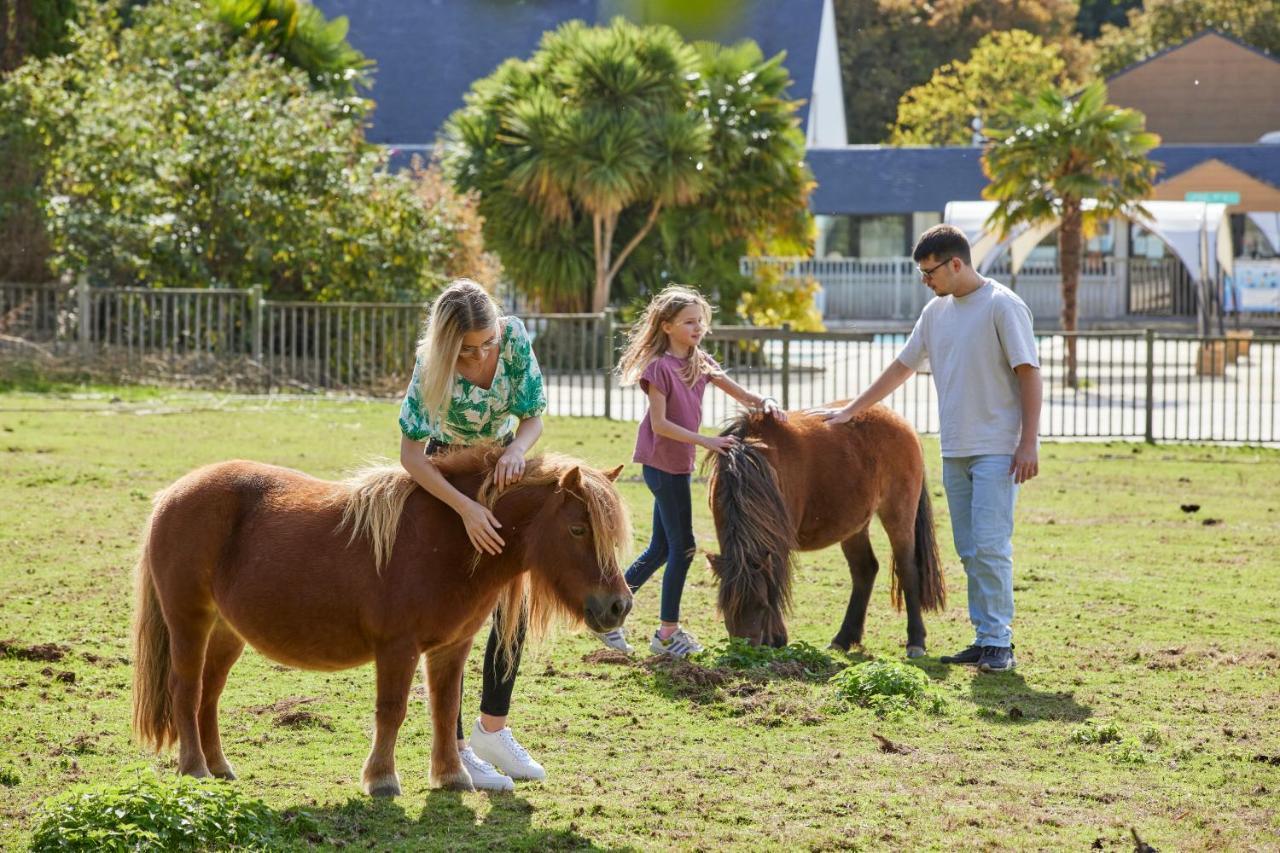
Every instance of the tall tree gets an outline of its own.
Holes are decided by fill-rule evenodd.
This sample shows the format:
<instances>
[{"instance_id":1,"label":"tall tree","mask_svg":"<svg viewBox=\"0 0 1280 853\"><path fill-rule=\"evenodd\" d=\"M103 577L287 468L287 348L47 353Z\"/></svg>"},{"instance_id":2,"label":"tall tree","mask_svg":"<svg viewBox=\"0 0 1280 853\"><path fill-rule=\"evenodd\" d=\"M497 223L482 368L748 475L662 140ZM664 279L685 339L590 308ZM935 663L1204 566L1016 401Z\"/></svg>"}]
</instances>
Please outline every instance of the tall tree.
<instances>
[{"instance_id":1,"label":"tall tree","mask_svg":"<svg viewBox=\"0 0 1280 853\"><path fill-rule=\"evenodd\" d=\"M66 50L70 22L74 20L77 11L75 0L5 0L0 5L0 73L14 69L29 56L40 58Z\"/></svg>"},{"instance_id":2,"label":"tall tree","mask_svg":"<svg viewBox=\"0 0 1280 853\"><path fill-rule=\"evenodd\" d=\"M1105 25L1097 42L1097 72L1099 76L1108 76L1181 42L1206 29L1216 29L1259 49L1280 54L1280 9L1275 1L1263 2L1256 0L1147 0L1142 6L1128 11L1128 27Z\"/></svg>"},{"instance_id":3,"label":"tall tree","mask_svg":"<svg viewBox=\"0 0 1280 853\"><path fill-rule=\"evenodd\" d=\"M1021 29L1061 46L1069 69L1073 74L1084 68L1089 54L1074 35L1077 0L937 0L926 5L912 0L834 0L849 140L854 143L881 143L889 137L901 96L913 87L927 83L938 66L967 56L982 37L994 31Z\"/></svg>"},{"instance_id":4,"label":"tall tree","mask_svg":"<svg viewBox=\"0 0 1280 853\"><path fill-rule=\"evenodd\" d=\"M1017 104L1019 127L1007 136L994 135L982 158L984 170L991 182L982 194L998 203L989 223L1007 236L1017 224L1058 221L1059 262L1062 276L1062 328L1069 333L1077 329L1077 296L1084 234L1096 224L1131 209L1150 194L1157 167L1146 154L1159 143L1158 135L1144 131L1145 117L1141 112L1108 104L1105 84L1096 81L1085 88L1074 100L1048 88L1032 99L1020 95ZM1067 336L1066 367L1068 386L1077 387L1075 336ZM1090 207L1085 204L1086 199L1096 200Z\"/></svg>"},{"instance_id":5,"label":"tall tree","mask_svg":"<svg viewBox=\"0 0 1280 853\"><path fill-rule=\"evenodd\" d=\"M236 37L243 37L263 46L271 53L281 56L292 65L306 71L314 84L348 94L353 94L357 85L368 86L373 62L347 42L348 20L344 15L329 20L307 0L216 0L215 11L218 19Z\"/></svg>"},{"instance_id":6,"label":"tall tree","mask_svg":"<svg viewBox=\"0 0 1280 853\"><path fill-rule=\"evenodd\" d=\"M619 19L606 28L591 28L574 21L546 35L530 60L510 60L474 85L465 105L446 125L445 164L459 189L479 191L488 240L519 287L554 308L603 310L609 303L620 272L651 233L676 234L673 225L683 214L701 216L708 252L752 233L794 232L808 220L804 207L811 180L803 164L803 138L796 123L795 104L782 97L788 81L779 57L766 61L754 46L722 51L695 48L666 26L638 26Z\"/></svg>"},{"instance_id":7,"label":"tall tree","mask_svg":"<svg viewBox=\"0 0 1280 853\"><path fill-rule=\"evenodd\" d=\"M893 145L967 145L973 138L972 120L978 119L983 127L994 129L1008 127L1013 117L1016 93L1039 91L1047 87L1069 89L1070 85L1066 78L1066 64L1057 45L1045 43L1037 36L1018 29L989 34L980 40L968 59L944 65L937 69L928 83L909 90L898 104L898 117L890 139Z\"/></svg>"}]
</instances>

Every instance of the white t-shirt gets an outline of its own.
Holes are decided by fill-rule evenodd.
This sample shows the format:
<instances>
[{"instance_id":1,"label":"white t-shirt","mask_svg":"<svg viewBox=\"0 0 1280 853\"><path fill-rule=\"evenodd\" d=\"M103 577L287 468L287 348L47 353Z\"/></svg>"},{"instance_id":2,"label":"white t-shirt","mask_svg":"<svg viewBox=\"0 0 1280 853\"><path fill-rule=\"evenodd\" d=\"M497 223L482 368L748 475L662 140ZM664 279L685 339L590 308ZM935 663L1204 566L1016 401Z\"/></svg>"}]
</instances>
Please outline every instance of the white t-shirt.
<instances>
[{"instance_id":1,"label":"white t-shirt","mask_svg":"<svg viewBox=\"0 0 1280 853\"><path fill-rule=\"evenodd\" d=\"M941 452L943 457L961 457L990 454L1013 454L1021 436L1020 388L1013 369L1024 363L1039 367L1030 310L1018 295L993 279L984 279L984 284L968 295L935 297L924 308L906 344L897 357L904 365L918 371L926 361L930 362L939 398Z\"/></svg>"}]
</instances>

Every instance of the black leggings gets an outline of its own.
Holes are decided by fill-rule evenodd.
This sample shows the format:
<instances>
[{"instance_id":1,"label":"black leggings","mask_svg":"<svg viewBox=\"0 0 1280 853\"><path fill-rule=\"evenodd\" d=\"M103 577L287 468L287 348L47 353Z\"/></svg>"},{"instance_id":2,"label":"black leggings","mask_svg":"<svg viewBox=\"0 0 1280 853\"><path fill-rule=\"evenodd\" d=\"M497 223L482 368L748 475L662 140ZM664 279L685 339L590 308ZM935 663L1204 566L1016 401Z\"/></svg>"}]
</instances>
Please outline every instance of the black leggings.
<instances>
[{"instance_id":1,"label":"black leggings","mask_svg":"<svg viewBox=\"0 0 1280 853\"><path fill-rule=\"evenodd\" d=\"M525 639L526 627L522 620L519 628L511 659L502 653L498 635L502 627L503 611L497 608L493 614L493 624L487 642L483 665L482 694L480 706L481 713L496 716L507 716ZM460 700L457 724L457 736L460 741L465 737L463 725L462 706Z\"/></svg>"},{"instance_id":2,"label":"black leggings","mask_svg":"<svg viewBox=\"0 0 1280 853\"><path fill-rule=\"evenodd\" d=\"M499 638L503 615L499 608L493 612L491 631L487 643L483 666L482 694L480 706L481 713L496 716L507 716L525 639L526 627L522 621L518 631L511 659L502 653ZM459 691L459 711L457 721L457 739L462 740L465 736L462 711L462 681L460 678ZM449 445L430 438L424 452L429 456L447 450Z\"/></svg>"}]
</instances>

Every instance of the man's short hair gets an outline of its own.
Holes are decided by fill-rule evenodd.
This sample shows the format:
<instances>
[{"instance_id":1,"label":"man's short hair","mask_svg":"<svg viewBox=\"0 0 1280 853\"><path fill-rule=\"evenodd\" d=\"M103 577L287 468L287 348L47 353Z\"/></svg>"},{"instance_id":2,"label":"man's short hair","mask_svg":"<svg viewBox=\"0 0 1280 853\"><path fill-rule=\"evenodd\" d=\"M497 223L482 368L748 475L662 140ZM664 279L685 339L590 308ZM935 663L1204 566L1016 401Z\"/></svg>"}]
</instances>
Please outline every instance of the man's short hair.
<instances>
[{"instance_id":1,"label":"man's short hair","mask_svg":"<svg viewBox=\"0 0 1280 853\"><path fill-rule=\"evenodd\" d=\"M913 251L913 260L919 262L928 257L933 257L940 262L954 258L959 258L967 265L972 266L970 245L963 232L954 226L946 224L939 224L928 229L920 237Z\"/></svg>"}]
</instances>

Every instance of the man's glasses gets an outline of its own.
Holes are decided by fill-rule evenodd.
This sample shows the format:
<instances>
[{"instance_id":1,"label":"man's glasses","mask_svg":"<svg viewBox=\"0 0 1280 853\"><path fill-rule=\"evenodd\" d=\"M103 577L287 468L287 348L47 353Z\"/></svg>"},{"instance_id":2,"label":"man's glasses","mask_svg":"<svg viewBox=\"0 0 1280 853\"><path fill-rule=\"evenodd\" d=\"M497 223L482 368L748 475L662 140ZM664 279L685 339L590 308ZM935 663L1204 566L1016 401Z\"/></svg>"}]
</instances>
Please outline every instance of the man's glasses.
<instances>
[{"instance_id":1,"label":"man's glasses","mask_svg":"<svg viewBox=\"0 0 1280 853\"><path fill-rule=\"evenodd\" d=\"M917 270L922 280L926 282L930 280L936 271L950 262L951 258L949 258L928 269L924 269L917 266Z\"/></svg>"}]
</instances>

